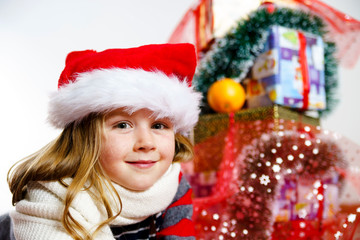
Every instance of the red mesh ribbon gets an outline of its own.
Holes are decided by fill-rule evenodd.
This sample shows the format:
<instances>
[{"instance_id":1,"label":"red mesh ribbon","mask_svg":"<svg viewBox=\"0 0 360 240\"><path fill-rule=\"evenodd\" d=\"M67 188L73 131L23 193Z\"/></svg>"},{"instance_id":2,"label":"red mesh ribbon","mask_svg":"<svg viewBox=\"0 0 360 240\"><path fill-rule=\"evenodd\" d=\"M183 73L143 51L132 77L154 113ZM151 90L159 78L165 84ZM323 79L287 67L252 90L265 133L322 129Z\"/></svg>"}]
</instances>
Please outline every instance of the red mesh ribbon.
<instances>
[{"instance_id":1,"label":"red mesh ribbon","mask_svg":"<svg viewBox=\"0 0 360 240\"><path fill-rule=\"evenodd\" d=\"M330 171L337 170L350 186L355 185L349 189L351 194L360 189L358 184L360 178L357 171L349 171L343 162L346 158L352 168L359 166L360 147L352 142L327 131L322 131L316 126L309 123L305 117L295 121L283 119L286 114L284 112L280 114L281 118L276 121L272 119L255 120L267 112L252 110L250 115L230 115L229 119L225 116L220 120L215 116L211 119L203 118L209 132L221 124L226 124L225 128L198 141L195 147L197 166L195 173L206 172L212 170L217 172L217 180L207 195L195 196L193 200L194 206L194 221L196 229L197 239L242 239L246 240L259 239L270 239L272 233L272 240L283 239L334 239L334 234L339 233L343 235L342 240L357 239L355 230L360 224L360 212L354 222L345 222L346 218L345 212L338 212L334 218L323 214L328 213L327 202L330 198L326 193L325 181L317 189L319 207L317 216L312 219L291 220L274 223L271 217L275 209L273 204L276 200L276 189L279 183L275 179L274 169L268 167L266 163L276 164L278 158L283 159L282 168L287 175L287 169L298 170L297 176L302 179L307 178L321 181L328 178L323 173ZM271 177L267 185L261 183L259 177L263 174L267 174ZM288 155L297 156L303 152L304 158L296 157L292 160L288 159ZM256 173L257 179L252 179L252 173ZM353 213L353 206L346 212ZM257 165L255 161L261 162L261 166ZM344 228L343 223L347 223L348 227ZM276 148L276 155L271 151ZM209 164L216 159L217 163ZM312 145L306 145L309 140ZM272 189L271 194L266 189ZM315 155L314 149L319 150ZM287 133L281 136L280 132ZM254 187L250 192L249 187ZM354 205L359 205L357 200ZM299 146L294 150L293 146Z\"/></svg>"},{"instance_id":2,"label":"red mesh ribbon","mask_svg":"<svg viewBox=\"0 0 360 240\"><path fill-rule=\"evenodd\" d=\"M318 189L318 196L323 196L320 198L318 198L319 202L319 207L317 215L318 221L320 223L320 227L321 229L321 224L323 219L324 209L324 201L325 199L323 182L321 180L321 184ZM320 229L319 229L320 231L322 230Z\"/></svg>"},{"instance_id":3,"label":"red mesh ribbon","mask_svg":"<svg viewBox=\"0 0 360 240\"><path fill-rule=\"evenodd\" d=\"M214 187L214 191L219 193L223 196L227 194L232 195L237 191L236 185L232 184L237 178L235 171L234 173L235 167L234 169L235 164L234 147L235 130L234 126L235 122L234 117L234 113L229 113L229 126L228 133L226 138L226 142L223 155L223 159L221 163L219 168L217 182Z\"/></svg>"},{"instance_id":4,"label":"red mesh ribbon","mask_svg":"<svg viewBox=\"0 0 360 240\"><path fill-rule=\"evenodd\" d=\"M229 127L226 138L226 141L223 152L223 157L219 169L217 176L217 181L212 191L214 193L208 197L196 198L193 200L194 204L194 210L193 217L195 220L199 213L200 209L208 208L223 201L227 198L235 194L238 190L234 183L237 179L236 168L234 168L235 162L235 154L233 149L235 144L234 142L235 136L235 124L234 113L229 113Z\"/></svg>"}]
</instances>

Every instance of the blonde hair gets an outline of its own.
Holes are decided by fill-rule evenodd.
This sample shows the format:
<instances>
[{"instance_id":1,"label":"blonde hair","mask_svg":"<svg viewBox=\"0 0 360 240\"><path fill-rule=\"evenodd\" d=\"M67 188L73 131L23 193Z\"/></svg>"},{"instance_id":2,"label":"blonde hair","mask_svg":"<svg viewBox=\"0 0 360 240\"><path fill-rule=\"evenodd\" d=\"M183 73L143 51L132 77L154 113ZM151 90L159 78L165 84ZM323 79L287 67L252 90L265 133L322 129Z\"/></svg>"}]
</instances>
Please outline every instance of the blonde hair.
<instances>
[{"instance_id":1,"label":"blonde hair","mask_svg":"<svg viewBox=\"0 0 360 240\"><path fill-rule=\"evenodd\" d=\"M117 199L121 206L121 199L111 183L110 179L102 169L99 159L101 150L102 142L104 118L104 114L90 114L78 123L72 123L65 127L59 137L35 153L31 155L12 166L8 173L8 182L10 190L13 195L12 201L13 205L24 198L27 190L27 184L31 181L58 181L67 187L67 191L64 202L65 207L62 217L62 223L64 227L73 239L93 239L93 236L104 226L109 223L120 214L121 209L116 214L112 211L109 197L106 192L110 192L113 198ZM108 219L100 223L94 233L88 233L85 228L72 217L69 211L70 206L75 197L84 187L86 182L87 189L93 187L97 191L95 196L91 194L102 202L107 212ZM194 154L191 142L185 137L178 133L175 136L175 152L174 161L187 161L192 159ZM71 177L73 180L69 185L65 184L63 179Z\"/></svg>"}]
</instances>

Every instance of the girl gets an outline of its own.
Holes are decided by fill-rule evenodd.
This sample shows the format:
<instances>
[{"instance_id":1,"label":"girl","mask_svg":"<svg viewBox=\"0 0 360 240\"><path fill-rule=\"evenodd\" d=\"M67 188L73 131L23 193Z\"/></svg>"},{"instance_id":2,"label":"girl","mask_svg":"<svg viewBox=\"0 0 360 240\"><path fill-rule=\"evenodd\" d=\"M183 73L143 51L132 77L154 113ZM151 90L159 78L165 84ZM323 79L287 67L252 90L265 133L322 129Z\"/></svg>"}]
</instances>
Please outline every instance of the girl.
<instances>
[{"instance_id":1,"label":"girl","mask_svg":"<svg viewBox=\"0 0 360 240\"><path fill-rule=\"evenodd\" d=\"M127 49L111 49L100 52L89 50L69 53L66 64L58 83L58 91L50 98L49 120L54 126L63 129L59 137L9 171L8 181L16 210L10 213L13 225L13 232L17 240L30 239L103 239L195 239L192 221L191 189L180 171L180 161L190 160L193 155L192 145L186 137L198 120L200 95L192 89L191 82L196 66L196 56L194 46L190 44L160 44Z\"/></svg>"}]
</instances>

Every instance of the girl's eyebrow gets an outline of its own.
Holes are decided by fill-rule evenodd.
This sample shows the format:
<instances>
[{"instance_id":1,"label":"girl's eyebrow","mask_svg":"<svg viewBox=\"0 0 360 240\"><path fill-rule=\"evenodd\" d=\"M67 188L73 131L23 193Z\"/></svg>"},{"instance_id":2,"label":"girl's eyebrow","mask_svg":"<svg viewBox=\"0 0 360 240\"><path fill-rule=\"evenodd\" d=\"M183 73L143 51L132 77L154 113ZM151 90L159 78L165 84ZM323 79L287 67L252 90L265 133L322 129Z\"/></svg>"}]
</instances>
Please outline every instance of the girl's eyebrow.
<instances>
[{"instance_id":1,"label":"girl's eyebrow","mask_svg":"<svg viewBox=\"0 0 360 240\"><path fill-rule=\"evenodd\" d=\"M123 111L112 111L105 115L105 118L122 117L131 117L131 115Z\"/></svg>"},{"instance_id":2,"label":"girl's eyebrow","mask_svg":"<svg viewBox=\"0 0 360 240\"><path fill-rule=\"evenodd\" d=\"M117 122L125 120L129 120L130 116L121 114L117 114L113 113L115 114L111 114L105 117L105 122L111 125L116 123Z\"/></svg>"},{"instance_id":3,"label":"girl's eyebrow","mask_svg":"<svg viewBox=\"0 0 360 240\"><path fill-rule=\"evenodd\" d=\"M154 122L165 122L168 123L166 122L172 123L171 119L166 117L162 118L154 118Z\"/></svg>"}]
</instances>

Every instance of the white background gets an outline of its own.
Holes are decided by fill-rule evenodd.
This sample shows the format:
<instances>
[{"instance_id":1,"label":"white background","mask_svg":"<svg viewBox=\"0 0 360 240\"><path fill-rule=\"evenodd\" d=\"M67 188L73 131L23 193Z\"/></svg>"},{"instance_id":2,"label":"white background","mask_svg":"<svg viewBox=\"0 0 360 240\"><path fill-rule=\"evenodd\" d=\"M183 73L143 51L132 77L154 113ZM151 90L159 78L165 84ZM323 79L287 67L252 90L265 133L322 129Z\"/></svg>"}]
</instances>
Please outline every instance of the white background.
<instances>
[{"instance_id":1,"label":"white background","mask_svg":"<svg viewBox=\"0 0 360 240\"><path fill-rule=\"evenodd\" d=\"M100 51L109 48L124 48L153 43L165 43L187 9L194 4L195 0L92 0L0 0L0 107L1 111L0 124L0 194L0 214L12 209L11 204L11 196L6 183L6 174L11 165L22 158L36 151L57 136L59 132L48 125L46 121L48 94L57 89L57 80L64 66L64 61L67 53L74 50L92 49ZM360 114L358 108L360 91L360 65L359 60L352 70L340 68L340 85L339 92L341 99L341 103L329 117L322 121L322 126L327 129L335 131L360 144ZM324 2L355 18L360 20L360 0L324 0Z\"/></svg>"}]
</instances>

